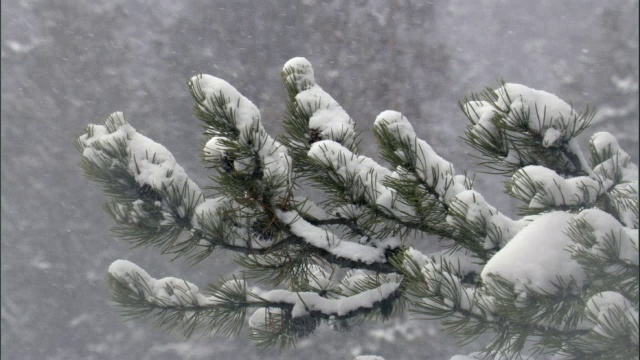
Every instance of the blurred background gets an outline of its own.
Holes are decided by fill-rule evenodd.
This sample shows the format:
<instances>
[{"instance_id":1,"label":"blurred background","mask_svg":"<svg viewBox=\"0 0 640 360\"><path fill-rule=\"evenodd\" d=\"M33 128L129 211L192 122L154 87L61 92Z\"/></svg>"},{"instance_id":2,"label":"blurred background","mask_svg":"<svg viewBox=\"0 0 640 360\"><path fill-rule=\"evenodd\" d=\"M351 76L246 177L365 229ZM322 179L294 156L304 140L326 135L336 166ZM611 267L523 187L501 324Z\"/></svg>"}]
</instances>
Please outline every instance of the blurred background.
<instances>
[{"instance_id":1,"label":"blurred background","mask_svg":"<svg viewBox=\"0 0 640 360\"><path fill-rule=\"evenodd\" d=\"M480 349L479 343L461 347L433 321L415 321L406 316L384 323L367 323L346 335L322 328L291 350L259 353L246 338L246 328L239 338L215 337L184 339L178 334L166 334L143 322L124 322L110 302L105 278L109 263L120 258L134 261L156 278L174 275L203 286L239 270L228 254L218 253L191 269L182 258L172 262L154 249L129 250L129 245L111 236L108 230L113 224L100 206L106 199L99 189L81 175L74 136L90 123L97 123L112 112L121 110L135 129L166 146L197 183L204 187L211 181L197 157L203 140L199 123L191 113L192 101L185 81L197 73L207 73L226 79L261 109L265 126L273 136L281 132L280 118L284 112L285 91L279 74L283 64L292 57L303 56L313 63L317 82L336 99L355 120L362 133L364 154L377 157L370 130L376 115L387 108L403 112L413 123L417 133L460 170L477 171L471 151L460 138L468 122L457 105L464 97L505 80L552 92L581 110L588 104L598 108L594 126L580 144L585 148L590 133L609 130L638 164L638 1L632 0L519 1L515 0L444 1L406 0L298 0L173 1L14 0L1 2L1 216L1 314L3 359L350 359L359 354L376 354L392 359L443 359ZM517 204L503 194L502 178L478 172L475 187L501 211L512 215Z\"/></svg>"}]
</instances>

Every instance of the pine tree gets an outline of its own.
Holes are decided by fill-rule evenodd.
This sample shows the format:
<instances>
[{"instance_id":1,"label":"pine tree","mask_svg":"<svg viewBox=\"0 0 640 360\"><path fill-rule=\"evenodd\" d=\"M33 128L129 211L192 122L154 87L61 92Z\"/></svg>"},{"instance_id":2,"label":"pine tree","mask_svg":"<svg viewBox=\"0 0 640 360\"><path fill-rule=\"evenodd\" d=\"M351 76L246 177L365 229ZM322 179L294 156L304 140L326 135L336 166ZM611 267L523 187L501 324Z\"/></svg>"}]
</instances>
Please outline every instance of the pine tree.
<instances>
[{"instance_id":1,"label":"pine tree","mask_svg":"<svg viewBox=\"0 0 640 360\"><path fill-rule=\"evenodd\" d=\"M506 193L522 202L518 220L504 215L472 188L472 179L436 153L427 142L419 138L408 120L396 111L384 111L375 119L374 134L386 167L361 154L355 123L338 103L315 82L312 66L304 57L288 60L281 74L288 93L283 135L276 140L263 129L258 108L224 80L208 75L194 76L187 82L195 103L193 113L203 123L206 143L201 156L215 184L207 196L189 177L166 148L137 132L119 112L111 114L101 125L89 125L77 142L85 175L98 183L110 198L104 208L117 224L113 232L136 246L151 246L198 264L218 250L234 253L244 272L200 290L195 284L173 277L156 279L132 262L118 259L107 270L113 300L125 317L151 319L161 329L178 331L188 337L195 332L237 334L249 316L250 337L260 347L290 347L322 323L343 331L370 319L386 319L406 310L427 318L441 319L445 329L469 342L481 334L492 334L492 339L480 352L456 358L513 357L554 353L557 358L621 359L636 358L638 351L638 169L610 133L596 133L589 141L589 160L579 147L576 138L588 127L594 111L578 112L553 94L506 82L462 101L459 106L470 122L464 137L489 172L505 176ZM442 252L424 254L411 245L421 241L440 241ZM309 194L309 187L321 190L321 194Z\"/></svg>"}]
</instances>

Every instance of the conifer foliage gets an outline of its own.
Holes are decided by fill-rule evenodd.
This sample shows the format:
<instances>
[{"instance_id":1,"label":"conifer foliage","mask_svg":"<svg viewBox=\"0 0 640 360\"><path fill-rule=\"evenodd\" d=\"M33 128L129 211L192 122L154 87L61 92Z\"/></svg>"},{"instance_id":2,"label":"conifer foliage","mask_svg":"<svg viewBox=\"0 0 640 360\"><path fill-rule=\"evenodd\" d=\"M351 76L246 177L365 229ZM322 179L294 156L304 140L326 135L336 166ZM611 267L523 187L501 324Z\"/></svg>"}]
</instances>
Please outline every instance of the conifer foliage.
<instances>
[{"instance_id":1,"label":"conifer foliage","mask_svg":"<svg viewBox=\"0 0 640 360\"><path fill-rule=\"evenodd\" d=\"M310 62L296 57L285 64L282 75L288 94L283 135L275 139L264 130L258 108L226 81L206 74L192 77L187 83L195 102L194 115L203 123L206 144L201 155L214 183L206 195L163 146L137 132L118 111L98 125L89 125L77 140L85 176L98 183L110 198L104 207L116 223L114 233L136 246L155 247L168 254L198 263L218 251L234 253L243 272L202 289L187 280L171 277L156 279L131 261L117 260L107 270L113 300L125 317L152 319L159 328L178 331L188 337L195 332L237 334L248 318L251 337L259 347L290 347L322 324L342 331L369 319L387 319L406 309L422 317L441 319L444 327L467 342L484 333L493 339L479 352L458 358L508 357L554 353L560 358L634 358L638 352L638 168L612 135L598 132L590 138L587 156L578 147L577 137L589 126L593 111L578 112L553 94L506 82L464 100L459 106L470 122L464 138L490 172L506 176L506 193L521 201L520 218L513 219L499 212L473 188L472 179L435 152L400 112L384 111L375 120L374 133L384 165L360 153L355 122L336 101L316 83ZM443 250L436 253L419 252L419 241L439 241ZM306 192L311 185L322 194Z\"/></svg>"}]
</instances>

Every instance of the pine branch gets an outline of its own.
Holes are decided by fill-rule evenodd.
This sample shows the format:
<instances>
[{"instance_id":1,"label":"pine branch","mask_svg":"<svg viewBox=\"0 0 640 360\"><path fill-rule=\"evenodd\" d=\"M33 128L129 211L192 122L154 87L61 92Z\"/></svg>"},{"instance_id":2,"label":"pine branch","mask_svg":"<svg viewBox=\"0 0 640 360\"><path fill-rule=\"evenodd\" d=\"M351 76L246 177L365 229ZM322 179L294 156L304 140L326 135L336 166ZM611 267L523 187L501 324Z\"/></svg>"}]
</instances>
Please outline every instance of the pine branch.
<instances>
[{"instance_id":1,"label":"pine branch","mask_svg":"<svg viewBox=\"0 0 640 360\"><path fill-rule=\"evenodd\" d=\"M298 338L309 335L316 326L309 327L310 324L317 324L322 320L341 321L372 316L390 306L399 296L396 285L389 278L386 282L372 281L359 283L362 287L359 292L333 299L324 298L315 292L293 292L282 290L275 290L263 293L257 293L248 289L245 282L236 279L224 280L215 285L211 285L205 294L200 292L197 286L181 279L171 278L155 279L151 277L142 269L127 261L120 260L113 263L109 270L109 284L112 290L114 302L123 309L122 314L129 319L151 319L157 327L170 331L180 331L184 337L189 337L197 331L202 331L206 334L217 333L228 335L236 335L242 327L247 310L251 308L278 309L285 321L280 321L276 327L272 324L256 324L256 313L250 321L254 337L260 347L270 347L282 342L288 337ZM363 302L357 299L368 300Z\"/></svg>"},{"instance_id":2,"label":"pine branch","mask_svg":"<svg viewBox=\"0 0 640 360\"><path fill-rule=\"evenodd\" d=\"M489 357L520 358L526 350L534 357L549 352L576 358L626 358L638 352L638 216L638 168L609 133L597 133L590 139L590 164L579 148L576 139L589 125L594 113L588 108L580 113L554 95L509 82L466 99L460 106L470 122L464 140L479 151L479 160L492 171L510 176L506 194L525 203L517 221L502 214L472 188L472 180L435 152L428 143L418 137L408 120L396 111L385 111L377 117L373 129L383 158L391 165L390 169L357 152L358 136L353 120L332 97L315 83L313 69L306 59L296 57L285 64L282 75L289 96L284 121L286 133L275 140L263 129L259 109L227 82L209 75L193 76L188 83L195 105L193 111L204 127L203 162L212 171L214 197L205 198L166 148L139 134L116 112L99 125L91 125L76 138L85 176L99 184L111 200L104 205L117 224L113 232L136 246L154 246L177 257L187 255L192 264L204 260L217 250L233 251L244 277L276 288L269 291L249 289L244 280L226 279L202 292L192 283L171 277L156 280L134 264L120 259L110 266L108 280L115 301L126 317L152 319L160 329L180 331L186 338L197 332L234 335L241 331L248 309L257 309L250 318L251 336L260 348L295 346L298 339L310 335L322 322L341 332L370 319L386 319L405 310L430 318L442 319L443 327L469 343L485 332L495 334L481 353ZM443 237L446 252L424 255L405 242L413 232ZM307 198L295 195L310 185L323 191L322 208Z\"/></svg>"},{"instance_id":3,"label":"pine branch","mask_svg":"<svg viewBox=\"0 0 640 360\"><path fill-rule=\"evenodd\" d=\"M471 123L466 132L464 139L471 146L480 151L481 164L488 165L492 172L510 175L526 165L542 165L565 176L580 176L590 174L590 169L573 139L585 130L591 123L595 112L588 108L582 112L576 113L571 105L565 103L553 95L542 91L530 89L520 85L501 82L498 90L487 89L480 94L475 94L461 102L460 107ZM551 109L546 104L553 104Z\"/></svg>"},{"instance_id":4,"label":"pine branch","mask_svg":"<svg viewBox=\"0 0 640 360\"><path fill-rule=\"evenodd\" d=\"M172 253L177 257L185 254L195 244L189 239L179 239L181 234L190 228L191 219L196 207L203 199L200 189L192 182L167 149L136 132L126 121L121 113L114 113L104 120L103 125L90 125L85 133L77 137L78 150L82 150L83 157L81 165L86 177L98 183L112 200L104 205L105 209L118 225L112 229L114 234L130 242L135 246L150 246L159 247L163 253Z\"/></svg>"}]
</instances>

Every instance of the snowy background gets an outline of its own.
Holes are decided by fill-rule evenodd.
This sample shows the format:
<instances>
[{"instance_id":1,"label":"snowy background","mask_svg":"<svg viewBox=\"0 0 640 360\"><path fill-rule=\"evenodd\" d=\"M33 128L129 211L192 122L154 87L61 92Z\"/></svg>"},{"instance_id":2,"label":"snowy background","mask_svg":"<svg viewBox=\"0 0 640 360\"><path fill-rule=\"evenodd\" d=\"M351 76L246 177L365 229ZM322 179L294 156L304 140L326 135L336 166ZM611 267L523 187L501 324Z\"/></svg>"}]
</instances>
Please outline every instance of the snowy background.
<instances>
[{"instance_id":1,"label":"snowy background","mask_svg":"<svg viewBox=\"0 0 640 360\"><path fill-rule=\"evenodd\" d=\"M197 158L203 138L199 124L190 111L193 103L185 81L197 73L208 73L226 79L261 109L265 126L274 136L282 129L278 121L284 110L285 91L278 72L291 57L304 56L313 63L317 82L347 109L362 131L367 155L376 155L370 130L376 115L387 108L401 111L414 123L417 133L459 169L474 168L469 149L459 138L467 123L456 102L502 79L551 92L582 109L587 103L600 109L591 132L607 130L617 136L622 147L638 162L638 4L636 0L526 1L462 1L384 0L324 1L302 0L183 1L164 0L66 1L24 0L2 2L2 106L1 110L2 212L1 350L3 359L349 359L360 353L374 353L390 359L438 359L478 349L473 344L461 349L439 329L437 322L397 320L384 324L366 324L345 336L322 328L292 351L257 353L244 336L183 339L178 334L163 334L147 323L124 322L110 303L105 277L110 262L122 258L136 262L155 277L176 275L203 286L237 270L227 253L219 253L191 269L181 259L171 262L153 249L130 250L128 245L108 234L113 223L100 208L105 198L94 184L82 177L73 135L115 111L122 110L135 129L168 147L196 183L208 185L207 174ZM515 203L501 195L502 183L495 177L478 173L475 186L501 211L513 214Z\"/></svg>"}]
</instances>

